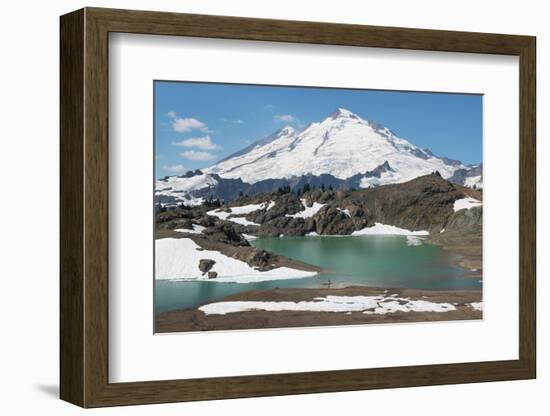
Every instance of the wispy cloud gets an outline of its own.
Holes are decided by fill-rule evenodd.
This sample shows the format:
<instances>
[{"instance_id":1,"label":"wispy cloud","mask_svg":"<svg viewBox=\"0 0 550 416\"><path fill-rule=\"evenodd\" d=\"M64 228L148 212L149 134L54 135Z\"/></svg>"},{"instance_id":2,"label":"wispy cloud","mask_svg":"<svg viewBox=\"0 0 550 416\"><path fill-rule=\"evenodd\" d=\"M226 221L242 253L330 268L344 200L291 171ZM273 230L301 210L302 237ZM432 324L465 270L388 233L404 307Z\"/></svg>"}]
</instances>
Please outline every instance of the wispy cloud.
<instances>
[{"instance_id":1,"label":"wispy cloud","mask_svg":"<svg viewBox=\"0 0 550 416\"><path fill-rule=\"evenodd\" d=\"M202 137L197 137L185 139L177 142L176 141L172 142L172 145L177 146L189 147L193 147L198 148L204 150L212 150L221 148L221 146L213 142L212 141L211 137L209 135Z\"/></svg>"},{"instance_id":2,"label":"wispy cloud","mask_svg":"<svg viewBox=\"0 0 550 416\"><path fill-rule=\"evenodd\" d=\"M182 152L181 151L180 156L187 159L195 161L207 161L211 160L216 159L216 155L213 154L208 152L203 151L199 151L191 150L189 151Z\"/></svg>"},{"instance_id":3,"label":"wispy cloud","mask_svg":"<svg viewBox=\"0 0 550 416\"><path fill-rule=\"evenodd\" d=\"M207 125L199 120L195 118L183 118L178 116L174 111L171 111L166 114L172 120L171 123L172 129L176 132L180 133L189 132L197 129L203 131L208 131Z\"/></svg>"},{"instance_id":4,"label":"wispy cloud","mask_svg":"<svg viewBox=\"0 0 550 416\"><path fill-rule=\"evenodd\" d=\"M285 114L281 115L275 115L273 119L274 122L278 122L289 123L297 122L298 120L296 117L290 114Z\"/></svg>"},{"instance_id":5,"label":"wispy cloud","mask_svg":"<svg viewBox=\"0 0 550 416\"><path fill-rule=\"evenodd\" d=\"M172 165L164 165L162 169L170 173L176 174L180 174L186 172L187 170L183 165L179 164L176 164Z\"/></svg>"},{"instance_id":6,"label":"wispy cloud","mask_svg":"<svg viewBox=\"0 0 550 416\"><path fill-rule=\"evenodd\" d=\"M240 119L230 119L223 117L220 120L223 122L227 123L240 124L244 124L244 120Z\"/></svg>"}]
</instances>

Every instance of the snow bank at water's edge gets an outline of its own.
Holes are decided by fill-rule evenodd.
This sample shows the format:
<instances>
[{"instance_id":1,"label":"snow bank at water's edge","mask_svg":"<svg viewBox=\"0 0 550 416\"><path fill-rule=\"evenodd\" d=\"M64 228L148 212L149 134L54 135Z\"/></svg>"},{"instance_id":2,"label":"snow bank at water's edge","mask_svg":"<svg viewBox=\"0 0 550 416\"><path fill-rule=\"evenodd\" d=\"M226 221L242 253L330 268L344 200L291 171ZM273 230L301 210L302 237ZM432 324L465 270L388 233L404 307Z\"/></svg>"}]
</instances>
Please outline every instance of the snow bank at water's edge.
<instances>
[{"instance_id":1,"label":"snow bank at water's edge","mask_svg":"<svg viewBox=\"0 0 550 416\"><path fill-rule=\"evenodd\" d=\"M393 235L429 235L429 231L424 230L418 231L412 231L394 226L380 223L375 223L375 225L371 227L367 227L360 230L355 231L350 235L374 235L378 234Z\"/></svg>"},{"instance_id":2,"label":"snow bank at water's edge","mask_svg":"<svg viewBox=\"0 0 550 416\"><path fill-rule=\"evenodd\" d=\"M155 241L155 278L159 280L205 280L213 282L238 283L244 283L310 277L318 273L284 267L280 267L261 272L253 268L243 261L229 257L217 251L209 250L196 250L201 248L192 240L188 238L163 238ZM210 259L216 262L210 270L218 274L215 279L210 279L199 270L199 263L201 259Z\"/></svg>"}]
</instances>

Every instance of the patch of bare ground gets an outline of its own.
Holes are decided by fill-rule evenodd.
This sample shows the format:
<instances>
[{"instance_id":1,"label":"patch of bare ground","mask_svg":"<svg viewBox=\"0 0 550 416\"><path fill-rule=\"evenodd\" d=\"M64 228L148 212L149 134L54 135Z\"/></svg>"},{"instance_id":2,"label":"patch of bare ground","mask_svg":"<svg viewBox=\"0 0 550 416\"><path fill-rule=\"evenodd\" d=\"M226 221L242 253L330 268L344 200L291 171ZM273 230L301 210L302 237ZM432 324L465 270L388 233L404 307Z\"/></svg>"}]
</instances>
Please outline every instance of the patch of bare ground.
<instances>
[{"instance_id":1,"label":"patch of bare ground","mask_svg":"<svg viewBox=\"0 0 550 416\"><path fill-rule=\"evenodd\" d=\"M276 289L265 291L251 291L227 297L219 301L310 301L315 298L329 295L346 296L354 296L395 295L416 300L452 303L457 310L445 312L399 312L383 314L364 314L360 312L322 312L300 311L251 311L231 313L224 315L207 315L197 308L165 312L156 316L156 333L248 329L353 325L368 324L466 320L482 319L482 312L474 309L468 304L472 302L480 302L482 297L481 290L463 290L441 291L406 289L386 289L355 286L346 288L330 289L326 288L316 289Z\"/></svg>"}]
</instances>

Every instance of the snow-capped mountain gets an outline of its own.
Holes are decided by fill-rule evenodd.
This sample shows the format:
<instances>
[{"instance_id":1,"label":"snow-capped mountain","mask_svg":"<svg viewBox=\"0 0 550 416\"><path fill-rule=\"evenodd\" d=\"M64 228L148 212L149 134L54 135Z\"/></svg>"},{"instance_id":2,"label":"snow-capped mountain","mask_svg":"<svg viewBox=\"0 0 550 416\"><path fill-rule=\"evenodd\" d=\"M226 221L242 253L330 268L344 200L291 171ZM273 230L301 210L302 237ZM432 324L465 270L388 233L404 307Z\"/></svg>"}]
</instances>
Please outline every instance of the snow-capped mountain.
<instances>
[{"instance_id":1,"label":"snow-capped mountain","mask_svg":"<svg viewBox=\"0 0 550 416\"><path fill-rule=\"evenodd\" d=\"M240 194L252 195L261 192L270 192L282 187L288 187L293 190L300 189L307 183L313 186L330 186L336 189L364 188L408 181L417 177L438 171L443 178L467 186L481 188L481 168L466 166L459 161L434 155L429 149L423 149L396 135L389 129L372 121L366 120L346 109L339 108L323 121L311 124L302 131L286 126L272 134L231 155L208 168L191 172L181 176L166 177L157 181L155 194L157 202L169 204L182 202L188 205L197 205L210 198L219 198L227 201L236 198Z\"/></svg>"},{"instance_id":2,"label":"snow-capped mountain","mask_svg":"<svg viewBox=\"0 0 550 416\"><path fill-rule=\"evenodd\" d=\"M450 177L458 168L466 168L460 162L438 157L427 150L422 149L402 138L397 137L392 131L374 122L366 120L346 109L339 108L323 121L309 125L305 130L298 132L289 125L268 138L264 139L204 170L205 173L216 174L223 178L241 178L244 182L253 183L267 179L286 178L310 174L314 175L329 174L340 179L346 179L358 174L365 174L387 163L391 169L387 169L378 177L364 177L360 186L365 187L406 181L438 170L444 179Z\"/></svg>"}]
</instances>

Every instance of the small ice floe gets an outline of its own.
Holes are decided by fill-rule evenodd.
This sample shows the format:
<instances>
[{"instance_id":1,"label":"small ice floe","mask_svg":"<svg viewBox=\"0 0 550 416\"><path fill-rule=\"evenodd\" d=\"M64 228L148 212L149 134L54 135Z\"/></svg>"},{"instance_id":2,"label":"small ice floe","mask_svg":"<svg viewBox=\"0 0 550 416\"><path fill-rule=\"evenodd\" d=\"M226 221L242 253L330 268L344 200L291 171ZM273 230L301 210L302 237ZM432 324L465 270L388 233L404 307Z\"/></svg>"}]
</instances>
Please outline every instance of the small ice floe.
<instances>
[{"instance_id":1,"label":"small ice floe","mask_svg":"<svg viewBox=\"0 0 550 416\"><path fill-rule=\"evenodd\" d=\"M371 227L367 227L360 230L355 231L350 235L429 235L429 231L424 230L418 231L412 231L394 226L380 223L375 223L375 225Z\"/></svg>"},{"instance_id":2,"label":"small ice floe","mask_svg":"<svg viewBox=\"0 0 550 416\"><path fill-rule=\"evenodd\" d=\"M483 204L481 202L475 199L470 197L466 197L466 198L456 200L453 207L454 211L455 212L456 212L463 209L469 209L480 206Z\"/></svg>"},{"instance_id":3,"label":"small ice floe","mask_svg":"<svg viewBox=\"0 0 550 416\"><path fill-rule=\"evenodd\" d=\"M423 239L417 236L408 236L406 237L407 241L407 245L410 246L419 246L423 244L422 241Z\"/></svg>"},{"instance_id":4,"label":"small ice floe","mask_svg":"<svg viewBox=\"0 0 550 416\"><path fill-rule=\"evenodd\" d=\"M199 310L208 315L214 314L223 315L231 313L260 310L267 311L301 311L324 312L341 312L349 314L353 312L361 312L365 314L384 314L398 312L446 312L456 310L455 306L449 303L438 303L421 300L411 300L407 298L398 298L379 296L330 296L318 297L310 301L293 302L289 301L222 301L200 306Z\"/></svg>"},{"instance_id":5,"label":"small ice floe","mask_svg":"<svg viewBox=\"0 0 550 416\"><path fill-rule=\"evenodd\" d=\"M199 246L189 238L164 238L155 240L155 279L160 280L204 280L212 282L239 283L245 283L308 277L315 276L316 272L305 271L286 267L280 267L265 271L256 270L245 262L225 255L218 251L202 249L198 250ZM214 260L213 266L208 270L217 273L216 278L209 279L207 274L203 273L199 267L201 260Z\"/></svg>"},{"instance_id":6,"label":"small ice floe","mask_svg":"<svg viewBox=\"0 0 550 416\"><path fill-rule=\"evenodd\" d=\"M305 199L301 199L302 204L304 208L305 209L295 214L289 214L285 215L288 217L297 218L310 218L314 216L320 209L326 205L327 204L321 204L316 202L315 201L311 207L306 206L306 201Z\"/></svg>"},{"instance_id":7,"label":"small ice floe","mask_svg":"<svg viewBox=\"0 0 550 416\"><path fill-rule=\"evenodd\" d=\"M483 302L473 302L469 304L472 309L480 311L483 311Z\"/></svg>"},{"instance_id":8,"label":"small ice floe","mask_svg":"<svg viewBox=\"0 0 550 416\"><path fill-rule=\"evenodd\" d=\"M319 234L315 232L309 232L311 233L307 233L306 236L314 237L315 236L319 236Z\"/></svg>"},{"instance_id":9,"label":"small ice floe","mask_svg":"<svg viewBox=\"0 0 550 416\"><path fill-rule=\"evenodd\" d=\"M193 224L192 227L192 229L175 229L174 231L183 233L196 234L201 234L207 228L205 227L197 224Z\"/></svg>"}]
</instances>

